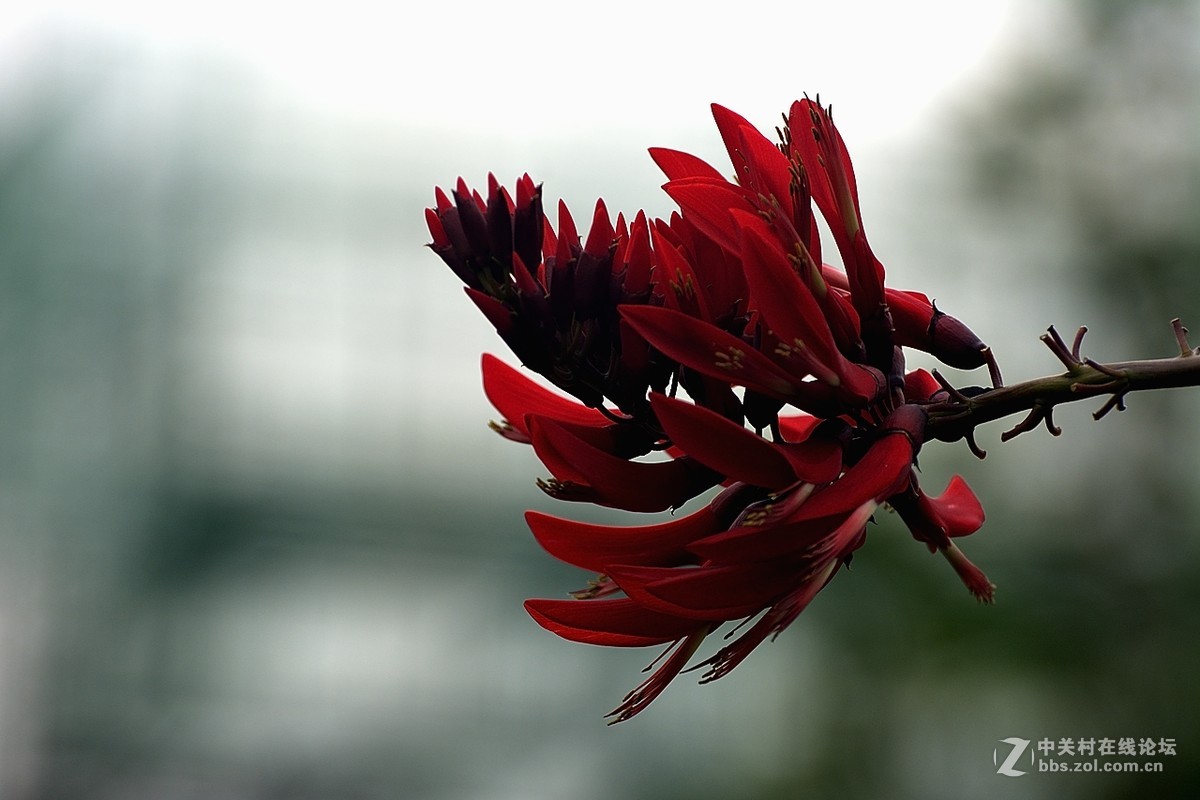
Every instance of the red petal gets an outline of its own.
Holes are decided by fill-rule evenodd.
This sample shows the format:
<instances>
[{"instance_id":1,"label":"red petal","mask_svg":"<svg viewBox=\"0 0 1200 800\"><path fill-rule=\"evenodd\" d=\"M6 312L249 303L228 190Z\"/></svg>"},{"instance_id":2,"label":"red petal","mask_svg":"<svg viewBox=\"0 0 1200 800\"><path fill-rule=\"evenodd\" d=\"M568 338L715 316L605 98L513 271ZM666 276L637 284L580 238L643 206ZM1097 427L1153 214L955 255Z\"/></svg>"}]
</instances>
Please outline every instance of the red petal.
<instances>
[{"instance_id":1,"label":"red petal","mask_svg":"<svg viewBox=\"0 0 1200 800\"><path fill-rule=\"evenodd\" d=\"M467 285L464 289L467 295L488 320L502 336L511 331L514 325L514 315L505 305L488 295Z\"/></svg>"},{"instance_id":2,"label":"red petal","mask_svg":"<svg viewBox=\"0 0 1200 800\"><path fill-rule=\"evenodd\" d=\"M738 131L742 151L749 169L750 187L756 192L776 201L781 209L785 220L790 224L793 217L793 205L790 189L791 174L789 160L774 144L755 128L745 124ZM739 182L746 186L746 182L739 173Z\"/></svg>"},{"instance_id":3,"label":"red petal","mask_svg":"<svg viewBox=\"0 0 1200 800\"><path fill-rule=\"evenodd\" d=\"M670 181L696 177L725 181L723 175L715 168L696 156L683 152L666 148L649 148L649 154Z\"/></svg>"},{"instance_id":4,"label":"red petal","mask_svg":"<svg viewBox=\"0 0 1200 800\"><path fill-rule=\"evenodd\" d=\"M589 486L599 495L598 503L630 511L653 512L675 508L718 482L721 477L685 458L662 462L638 462L615 457L585 442L560 424L548 418L532 416L527 418L534 450L556 479Z\"/></svg>"},{"instance_id":5,"label":"red petal","mask_svg":"<svg viewBox=\"0 0 1200 800\"><path fill-rule=\"evenodd\" d=\"M832 385L839 384L837 365L841 358L821 308L809 289L798 276L766 222L756 215L733 211L732 215L741 231L741 250L744 270L751 293L752 302L761 312L766 323L790 349L795 359L810 368L818 379ZM805 367L800 367L797 372L807 371Z\"/></svg>"},{"instance_id":6,"label":"red petal","mask_svg":"<svg viewBox=\"0 0 1200 800\"><path fill-rule=\"evenodd\" d=\"M908 402L919 403L928 403L936 393L945 391L929 371L922 369L917 369L906 373L905 378L905 396Z\"/></svg>"},{"instance_id":7,"label":"red petal","mask_svg":"<svg viewBox=\"0 0 1200 800\"><path fill-rule=\"evenodd\" d=\"M955 475L951 479L947 488L941 495L934 497L925 496L925 501L943 524L944 529L949 537L961 537L976 532L985 522L985 512L975 493L961 476Z\"/></svg>"},{"instance_id":8,"label":"red petal","mask_svg":"<svg viewBox=\"0 0 1200 800\"><path fill-rule=\"evenodd\" d=\"M679 204L684 213L684 217L702 234L735 255L739 253L740 245L738 232L729 215L730 209L737 209L754 214L754 207L747 198L744 190L726 181L700 178L691 178L668 182L662 189Z\"/></svg>"},{"instance_id":9,"label":"red petal","mask_svg":"<svg viewBox=\"0 0 1200 800\"><path fill-rule=\"evenodd\" d=\"M611 526L572 521L533 511L526 511L525 519L537 541L548 553L565 562L595 572L604 572L611 564L624 564L653 566L680 563L686 558L684 548L692 541L715 532L718 524L710 505L691 514L665 523L641 526Z\"/></svg>"},{"instance_id":10,"label":"red petal","mask_svg":"<svg viewBox=\"0 0 1200 800\"><path fill-rule=\"evenodd\" d=\"M623 290L627 296L637 296L650 289L650 280L653 257L650 243L649 226L644 212L639 211L631 227L625 257L626 272L623 281Z\"/></svg>"},{"instance_id":11,"label":"red petal","mask_svg":"<svg viewBox=\"0 0 1200 800\"><path fill-rule=\"evenodd\" d=\"M779 415L778 420L786 442L800 442L806 439L823 420L817 416L805 415Z\"/></svg>"},{"instance_id":12,"label":"red petal","mask_svg":"<svg viewBox=\"0 0 1200 800\"><path fill-rule=\"evenodd\" d=\"M694 317L708 321L711 317L694 271L685 257L669 242L664 240L656 233L654 239L654 248L657 259L656 281L665 299L666 307L675 309Z\"/></svg>"},{"instance_id":13,"label":"red petal","mask_svg":"<svg viewBox=\"0 0 1200 800\"><path fill-rule=\"evenodd\" d=\"M819 485L833 481L841 474L843 462L843 445L839 440L828 437L814 437L802 443L784 444L782 452L787 459L796 477L803 481Z\"/></svg>"},{"instance_id":14,"label":"red petal","mask_svg":"<svg viewBox=\"0 0 1200 800\"><path fill-rule=\"evenodd\" d=\"M593 218L588 237L583 252L598 256L602 256L606 254L615 237L615 233L605 205L602 199L598 199L595 206Z\"/></svg>"},{"instance_id":15,"label":"red petal","mask_svg":"<svg viewBox=\"0 0 1200 800\"><path fill-rule=\"evenodd\" d=\"M598 427L612 424L602 413L544 388L495 356L485 353L482 357L483 388L488 399L510 425L528 437L529 433L525 420L527 415L534 414L563 422Z\"/></svg>"},{"instance_id":16,"label":"red petal","mask_svg":"<svg viewBox=\"0 0 1200 800\"><path fill-rule=\"evenodd\" d=\"M760 559L794 551L805 546L841 517L868 502L879 503L902 490L910 480L913 447L909 437L900 431L884 436L874 443L863 458L834 483L815 493L786 515L770 517L758 524L745 524L695 542L689 549L703 558L729 563ZM788 497L779 505L787 505Z\"/></svg>"},{"instance_id":17,"label":"red petal","mask_svg":"<svg viewBox=\"0 0 1200 800\"><path fill-rule=\"evenodd\" d=\"M529 599L524 604L527 611L536 622L544 628L568 640L592 644L622 647L646 646L671 642L689 635L700 627L695 620L650 611L627 598L605 600L573 600Z\"/></svg>"},{"instance_id":18,"label":"red petal","mask_svg":"<svg viewBox=\"0 0 1200 800\"><path fill-rule=\"evenodd\" d=\"M739 114L714 102L710 108L730 159L738 173L739 180L742 175L741 170L744 160L739 151L740 144L739 129L744 126L753 129L753 125Z\"/></svg>"},{"instance_id":19,"label":"red petal","mask_svg":"<svg viewBox=\"0 0 1200 800\"><path fill-rule=\"evenodd\" d=\"M668 437L687 454L731 479L778 491L795 482L796 476L780 448L745 428L710 410L656 393L650 393L651 406Z\"/></svg>"},{"instance_id":20,"label":"red petal","mask_svg":"<svg viewBox=\"0 0 1200 800\"><path fill-rule=\"evenodd\" d=\"M796 392L803 391L801 383L740 339L710 324L673 310L659 307L623 305L619 307L622 317L645 339L669 358L716 379L754 389L775 398L787 400Z\"/></svg>"},{"instance_id":21,"label":"red petal","mask_svg":"<svg viewBox=\"0 0 1200 800\"><path fill-rule=\"evenodd\" d=\"M739 665L755 648L769 637L780 633L790 625L832 578L840 566L841 561L834 561L825 565L791 592L776 603L745 633L706 662L709 668L702 676L701 683L707 683L722 677Z\"/></svg>"},{"instance_id":22,"label":"red petal","mask_svg":"<svg viewBox=\"0 0 1200 800\"><path fill-rule=\"evenodd\" d=\"M654 611L701 620L731 620L751 615L765 608L788 591L797 582L797 575L790 565L756 563L731 566L708 566L679 568L659 567L609 566L607 573L633 600Z\"/></svg>"}]
</instances>

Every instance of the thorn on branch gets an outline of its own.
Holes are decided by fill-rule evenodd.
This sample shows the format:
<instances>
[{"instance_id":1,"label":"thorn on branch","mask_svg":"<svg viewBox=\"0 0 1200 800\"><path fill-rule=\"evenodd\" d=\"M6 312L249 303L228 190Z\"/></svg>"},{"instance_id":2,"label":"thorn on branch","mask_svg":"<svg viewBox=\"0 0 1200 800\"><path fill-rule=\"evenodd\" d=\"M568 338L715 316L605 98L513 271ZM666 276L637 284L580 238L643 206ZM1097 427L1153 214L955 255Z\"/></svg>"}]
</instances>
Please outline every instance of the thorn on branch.
<instances>
[{"instance_id":1,"label":"thorn on branch","mask_svg":"<svg viewBox=\"0 0 1200 800\"><path fill-rule=\"evenodd\" d=\"M993 389L998 389L1003 387L1003 380L999 366L990 347L986 347L982 350L982 354L988 367L989 374L992 384Z\"/></svg>"},{"instance_id":2,"label":"thorn on branch","mask_svg":"<svg viewBox=\"0 0 1200 800\"><path fill-rule=\"evenodd\" d=\"M1047 430L1051 435L1056 437L1062 434L1061 428L1054 424L1052 416L1053 412L1053 405L1046 408L1043 418L1044 423Z\"/></svg>"},{"instance_id":3,"label":"thorn on branch","mask_svg":"<svg viewBox=\"0 0 1200 800\"><path fill-rule=\"evenodd\" d=\"M933 369L931 374L935 379L954 401L961 403L966 403L971 402L969 398L951 384L937 369Z\"/></svg>"},{"instance_id":4,"label":"thorn on branch","mask_svg":"<svg viewBox=\"0 0 1200 800\"><path fill-rule=\"evenodd\" d=\"M1072 353L1056 330L1052 324L1040 338L1057 358L1067 367L1068 371L1076 371L1080 365L1080 361L1072 355Z\"/></svg>"},{"instance_id":5,"label":"thorn on branch","mask_svg":"<svg viewBox=\"0 0 1200 800\"><path fill-rule=\"evenodd\" d=\"M1088 331L1087 326L1080 326L1075 335L1073 343L1070 351L1072 356L1076 362L1082 361L1081 360L1080 350L1083 338Z\"/></svg>"},{"instance_id":6,"label":"thorn on branch","mask_svg":"<svg viewBox=\"0 0 1200 800\"><path fill-rule=\"evenodd\" d=\"M964 436L964 437L970 450L978 459L982 460L986 458L986 451L979 447L974 437L974 429L969 429Z\"/></svg>"},{"instance_id":7,"label":"thorn on branch","mask_svg":"<svg viewBox=\"0 0 1200 800\"><path fill-rule=\"evenodd\" d=\"M1028 415L1019 423L1009 430L1002 433L1000 437L1002 442L1006 442L1023 433L1033 430L1046 419L1048 429L1055 436L1062 431L1055 428L1052 422L1048 419L1050 406L1037 401L1030 410Z\"/></svg>"},{"instance_id":8,"label":"thorn on branch","mask_svg":"<svg viewBox=\"0 0 1200 800\"><path fill-rule=\"evenodd\" d=\"M1119 380L1123 380L1127 378L1127 374L1123 371L1115 370L1090 358L1083 361L1083 363L1104 374Z\"/></svg>"},{"instance_id":9,"label":"thorn on branch","mask_svg":"<svg viewBox=\"0 0 1200 800\"><path fill-rule=\"evenodd\" d=\"M1188 329L1182 325L1180 318L1176 318L1170 321L1180 348L1180 357L1190 357L1200 354L1200 348L1192 349L1187 337Z\"/></svg>"},{"instance_id":10,"label":"thorn on branch","mask_svg":"<svg viewBox=\"0 0 1200 800\"><path fill-rule=\"evenodd\" d=\"M1119 392L1112 395L1100 409L1093 413L1093 418L1098 421L1110 412L1114 407L1118 411L1125 411L1124 397L1127 392Z\"/></svg>"}]
</instances>

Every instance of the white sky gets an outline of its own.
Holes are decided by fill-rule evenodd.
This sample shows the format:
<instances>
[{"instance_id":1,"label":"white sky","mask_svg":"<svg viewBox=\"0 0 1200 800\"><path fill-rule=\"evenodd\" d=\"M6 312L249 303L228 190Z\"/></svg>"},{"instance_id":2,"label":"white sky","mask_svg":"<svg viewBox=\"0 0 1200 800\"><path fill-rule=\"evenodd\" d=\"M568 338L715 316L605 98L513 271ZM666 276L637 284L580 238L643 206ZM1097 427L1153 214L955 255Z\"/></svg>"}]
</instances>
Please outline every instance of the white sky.
<instances>
[{"instance_id":1,"label":"white sky","mask_svg":"<svg viewBox=\"0 0 1200 800\"><path fill-rule=\"evenodd\" d=\"M997 52L1028 0L871 2L735 2L710 4L621 0L573 4L557 2L458 2L388 3L355 1L321 4L217 0L188 4L133 0L51 0L8 4L0 28L0 45L11 52L50 26L102 31L137 47L218 55L249 63L331 113L380 115L435 127L487 125L491 130L537 136L568 134L570 128L624 130L654 119L658 130L692 126L710 100L732 105L754 121L771 121L801 92L818 92L841 107L840 126L857 131L860 143L884 121L883 137L911 124L945 91L971 79ZM554 119L550 111L571 107L570 118Z\"/></svg>"}]
</instances>

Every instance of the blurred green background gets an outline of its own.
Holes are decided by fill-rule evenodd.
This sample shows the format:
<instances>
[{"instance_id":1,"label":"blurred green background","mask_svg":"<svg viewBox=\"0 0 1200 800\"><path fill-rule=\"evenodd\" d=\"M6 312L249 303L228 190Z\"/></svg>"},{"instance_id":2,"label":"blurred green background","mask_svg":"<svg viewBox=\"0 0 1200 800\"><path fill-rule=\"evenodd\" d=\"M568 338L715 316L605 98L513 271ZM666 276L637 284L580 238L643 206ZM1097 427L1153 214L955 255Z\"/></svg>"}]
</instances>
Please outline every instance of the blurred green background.
<instances>
[{"instance_id":1,"label":"blurred green background","mask_svg":"<svg viewBox=\"0 0 1200 800\"><path fill-rule=\"evenodd\" d=\"M435 185L531 173L584 217L598 194L614 209L670 213L645 146L670 145L723 163L705 103L719 100L767 128L801 92L823 92L855 157L867 226L894 285L926 291L992 343L1010 382L1058 370L1037 338L1047 325L1091 327L1084 352L1101 360L1172 355L1171 317L1200 326L1200 6L1195 2L1012 2L757 6L744 12L615 4L574 13L536 3L388 12L369 2L323 11L228 3L167 11L147 3L29 5L0 24L0 798L572 798L1114 798L1195 796L1200 789L1200 519L1199 390L1131 396L1128 411L1093 423L1089 408L1060 409L1061 439L1037 432L1000 446L998 425L981 433L983 463L960 445L926 448L921 462L930 487L962 472L983 498L990 521L963 546L999 586L997 606L976 606L946 566L885 517L845 572L785 635L714 686L680 678L644 716L610 729L602 722L655 652L605 650L559 641L526 618L520 601L577 588L586 577L540 553L521 521L523 508L606 521L616 517L548 501L532 483L542 471L530 451L489 434L477 354L504 348L425 244L422 213ZM1163 774L997 775L992 754L1003 738L1175 738Z\"/></svg>"}]
</instances>

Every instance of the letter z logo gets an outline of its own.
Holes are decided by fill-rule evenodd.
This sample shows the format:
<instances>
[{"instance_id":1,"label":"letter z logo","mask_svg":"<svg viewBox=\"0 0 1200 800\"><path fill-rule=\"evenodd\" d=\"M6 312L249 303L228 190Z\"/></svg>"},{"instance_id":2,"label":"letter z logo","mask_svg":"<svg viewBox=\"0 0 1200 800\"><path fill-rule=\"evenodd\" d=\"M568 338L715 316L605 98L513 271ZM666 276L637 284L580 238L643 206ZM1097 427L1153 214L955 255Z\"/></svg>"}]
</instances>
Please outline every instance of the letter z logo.
<instances>
[{"instance_id":1,"label":"letter z logo","mask_svg":"<svg viewBox=\"0 0 1200 800\"><path fill-rule=\"evenodd\" d=\"M997 765L997 774L1014 777L1026 774L1023 770L1013 769L1016 764L1030 744L1030 740L1013 737L1000 740L1002 743L1010 745L1012 749L1002 763L999 763L998 748L994 749L993 762Z\"/></svg>"}]
</instances>

